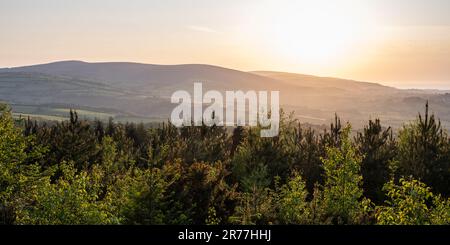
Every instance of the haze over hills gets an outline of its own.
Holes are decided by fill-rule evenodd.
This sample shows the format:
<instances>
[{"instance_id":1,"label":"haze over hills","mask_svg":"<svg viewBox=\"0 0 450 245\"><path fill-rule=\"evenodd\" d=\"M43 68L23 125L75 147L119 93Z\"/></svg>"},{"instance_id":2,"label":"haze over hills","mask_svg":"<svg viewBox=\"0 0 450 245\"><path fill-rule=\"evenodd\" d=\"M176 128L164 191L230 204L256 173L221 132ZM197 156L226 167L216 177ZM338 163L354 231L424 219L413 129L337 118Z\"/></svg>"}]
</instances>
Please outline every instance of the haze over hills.
<instances>
[{"instance_id":1,"label":"haze over hills","mask_svg":"<svg viewBox=\"0 0 450 245\"><path fill-rule=\"evenodd\" d=\"M175 91L181 89L191 91L195 82L203 82L204 92L211 89L222 91L229 90L280 90L280 102L285 111L295 111L295 115L302 121L314 124L328 124L336 112L345 120L352 122L355 127L360 127L371 118L380 117L386 125L397 127L414 118L424 108L425 102L429 99L431 108L442 121L445 127L450 128L450 95L444 91L432 90L404 90L372 83L289 73L267 71L245 72L216 66L197 64L175 65L156 65L118 62L98 63L90 63L79 61L64 61L47 64L0 69L0 100L12 104L14 112L35 117L59 118L66 116L68 107L78 109L84 116L105 119L111 116L117 120L128 121L147 121L167 119L175 105L170 103L170 95Z\"/></svg>"},{"instance_id":2,"label":"haze over hills","mask_svg":"<svg viewBox=\"0 0 450 245\"><path fill-rule=\"evenodd\" d=\"M258 89L262 85L275 87L277 81L267 77L263 77L253 74L211 65L194 64L178 65L158 65L135 63L118 62L98 63L90 63L78 61L63 61L48 64L20 67L16 68L0 69L0 71L15 72L39 73L62 77L66 77L90 81L94 81L106 84L106 85L128 90L135 90L141 92L148 92L152 93L154 89L158 89L157 94L161 94L161 90L165 91L174 87L178 89L192 88L192 81L202 81L205 86L210 86L216 89L229 89L239 87L243 89Z\"/></svg>"}]
</instances>

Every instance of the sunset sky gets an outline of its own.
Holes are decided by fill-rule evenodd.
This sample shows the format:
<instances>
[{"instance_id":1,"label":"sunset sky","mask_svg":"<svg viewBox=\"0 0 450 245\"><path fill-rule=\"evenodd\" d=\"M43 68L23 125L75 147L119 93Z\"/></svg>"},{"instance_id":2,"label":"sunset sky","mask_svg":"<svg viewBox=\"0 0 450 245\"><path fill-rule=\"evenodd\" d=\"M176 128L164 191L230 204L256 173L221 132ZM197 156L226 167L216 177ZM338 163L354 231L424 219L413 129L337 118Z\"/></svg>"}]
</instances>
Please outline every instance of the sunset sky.
<instances>
[{"instance_id":1,"label":"sunset sky","mask_svg":"<svg viewBox=\"0 0 450 245\"><path fill-rule=\"evenodd\" d=\"M198 0L166 0L162 1L136 0L121 1L117 0L40 0L0 0L0 67L18 66L63 60L106 61L128 61L157 64L201 63L217 65L246 71L257 70L273 70L325 76L330 76L377 82L398 87L439 88L450 89L450 1L446 0L302 0L230 0L226 1Z\"/></svg>"}]
</instances>

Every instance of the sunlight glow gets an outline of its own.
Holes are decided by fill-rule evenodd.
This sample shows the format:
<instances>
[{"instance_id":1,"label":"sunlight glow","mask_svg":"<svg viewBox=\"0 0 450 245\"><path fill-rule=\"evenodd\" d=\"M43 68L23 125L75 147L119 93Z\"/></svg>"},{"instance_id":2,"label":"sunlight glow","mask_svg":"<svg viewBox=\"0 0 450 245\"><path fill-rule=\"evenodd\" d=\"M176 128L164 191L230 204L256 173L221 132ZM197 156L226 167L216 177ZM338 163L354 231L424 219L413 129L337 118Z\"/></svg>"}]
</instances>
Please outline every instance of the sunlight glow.
<instances>
[{"instance_id":1,"label":"sunlight glow","mask_svg":"<svg viewBox=\"0 0 450 245\"><path fill-rule=\"evenodd\" d=\"M341 60L348 59L359 51L363 49L364 45L374 37L374 21L370 12L367 6L363 6L354 1L340 1L335 3L331 1L286 1L286 4L267 5L265 11L260 11L264 16L265 21L263 33L267 43L267 47L273 49L274 53L278 53L296 63L306 63L310 65L325 65L330 62L338 62Z\"/></svg>"}]
</instances>

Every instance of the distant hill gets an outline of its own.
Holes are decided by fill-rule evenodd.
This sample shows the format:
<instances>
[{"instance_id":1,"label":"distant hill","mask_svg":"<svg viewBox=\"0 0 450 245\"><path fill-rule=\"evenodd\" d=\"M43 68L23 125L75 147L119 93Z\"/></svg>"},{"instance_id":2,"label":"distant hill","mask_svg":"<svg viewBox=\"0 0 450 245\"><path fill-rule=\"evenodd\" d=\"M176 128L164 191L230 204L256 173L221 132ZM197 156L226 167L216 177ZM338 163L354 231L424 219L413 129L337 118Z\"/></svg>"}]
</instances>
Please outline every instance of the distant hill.
<instances>
[{"instance_id":1,"label":"distant hill","mask_svg":"<svg viewBox=\"0 0 450 245\"><path fill-rule=\"evenodd\" d=\"M123 121L150 121L167 119L174 105L169 102L170 95L175 91L181 89L191 91L195 82L203 82L204 91L211 89L222 91L229 90L279 90L281 103L286 111L295 111L295 115L302 121L315 124L328 124L336 111L345 120L351 121L356 127L360 127L370 118L379 117L389 124L399 128L405 121L412 120L423 108L425 101L429 100L433 111L440 117L446 127L450 127L450 95L437 90L403 90L374 83L280 72L266 71L245 72L216 66L197 64L175 65L156 65L136 63L113 62L101 63L90 63L79 61L64 61L46 64L0 69L0 100L12 104L15 113L35 117L49 116L53 118L67 115L67 108L76 108L89 118L95 117L104 119L110 116Z\"/></svg>"},{"instance_id":2,"label":"distant hill","mask_svg":"<svg viewBox=\"0 0 450 245\"><path fill-rule=\"evenodd\" d=\"M289 83L289 84L298 85L315 88L338 89L355 92L373 91L386 92L397 92L396 88L386 86L376 83L363 82L351 80L328 77L322 77L292 73L283 72L265 71L254 71L253 74L264 76Z\"/></svg>"},{"instance_id":3,"label":"distant hill","mask_svg":"<svg viewBox=\"0 0 450 245\"><path fill-rule=\"evenodd\" d=\"M240 87L243 89L257 89L263 87L260 85L276 87L277 81L270 78L257 75L250 73L209 65L196 64L176 65L158 65L135 63L118 62L98 63L90 63L79 61L64 61L46 64L4 69L0 69L0 72L13 72L40 73L54 76L100 82L112 86L123 89L150 92L154 89L162 90L191 88L193 82L197 82L202 81L205 86L209 86L217 89L232 89Z\"/></svg>"}]
</instances>

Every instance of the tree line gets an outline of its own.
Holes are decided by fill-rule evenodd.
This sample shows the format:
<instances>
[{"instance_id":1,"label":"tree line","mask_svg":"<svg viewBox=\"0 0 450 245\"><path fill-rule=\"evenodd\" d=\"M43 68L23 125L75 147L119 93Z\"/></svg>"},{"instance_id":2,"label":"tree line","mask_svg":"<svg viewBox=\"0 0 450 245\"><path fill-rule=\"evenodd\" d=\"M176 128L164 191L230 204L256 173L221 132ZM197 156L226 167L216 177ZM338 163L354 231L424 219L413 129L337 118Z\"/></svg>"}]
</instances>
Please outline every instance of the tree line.
<instances>
[{"instance_id":1,"label":"tree line","mask_svg":"<svg viewBox=\"0 0 450 245\"><path fill-rule=\"evenodd\" d=\"M419 114L416 120L405 124L397 133L381 124L380 120L370 120L362 130L354 131L348 123L343 124L337 115L329 128L322 130L303 125L289 115L282 113L279 136L271 138L260 138L259 128L238 127L231 129L214 126L185 127L177 128L169 123L163 123L157 127L147 127L142 124L79 120L76 111L70 111L70 120L55 123L37 122L27 119L13 119L9 108L3 104L0 109L0 223L5 224L405 224L409 225L430 224L450 224L450 138L434 115L430 115L427 103L424 115Z\"/></svg>"}]
</instances>

